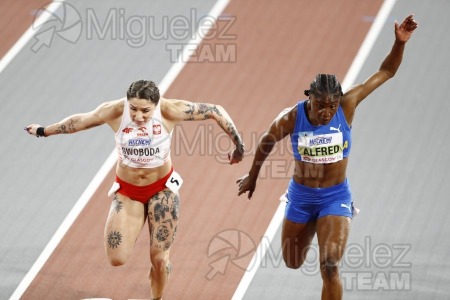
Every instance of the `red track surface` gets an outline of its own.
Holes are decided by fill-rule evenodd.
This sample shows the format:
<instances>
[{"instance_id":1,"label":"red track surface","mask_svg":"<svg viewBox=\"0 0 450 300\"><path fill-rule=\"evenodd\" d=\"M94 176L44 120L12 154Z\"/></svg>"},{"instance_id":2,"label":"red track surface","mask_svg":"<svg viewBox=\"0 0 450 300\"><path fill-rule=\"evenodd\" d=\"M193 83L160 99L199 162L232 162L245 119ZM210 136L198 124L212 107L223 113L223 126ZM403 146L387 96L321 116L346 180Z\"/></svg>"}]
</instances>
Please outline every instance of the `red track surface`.
<instances>
[{"instance_id":1,"label":"red track surface","mask_svg":"<svg viewBox=\"0 0 450 300\"><path fill-rule=\"evenodd\" d=\"M0 58L4 56L7 52L27 29L31 26L37 10L49 2L49 0L2 0L0 3Z\"/></svg>"},{"instance_id":2,"label":"red track surface","mask_svg":"<svg viewBox=\"0 0 450 300\"><path fill-rule=\"evenodd\" d=\"M272 172L267 171L259 182L252 201L237 197L236 179L248 171L257 141L268 125L283 108L294 105L296 101L303 98L303 92L317 73L335 73L342 81L371 24L365 16L376 16L382 1L290 0L281 1L255 0L242 1L232 0L224 14L238 17L228 32L236 36L230 40L213 39L205 43L212 45L228 43L236 45L236 61L217 63L189 62L164 96L217 103L225 107L233 118L245 141L248 155L241 164L230 166L219 162L217 157L224 158L227 142L213 123L184 123L174 136L172 152L175 167L185 180L181 193L181 216L177 238L172 248L171 259L174 269L164 299L230 299L244 273L243 267L250 262L253 253L244 256L238 265L228 264L224 275L218 274L208 280L207 275L211 270L210 264L224 254L236 255L230 248L208 258L208 247L216 235L227 229L243 231L258 245L278 204L279 195L286 189L292 159L286 143L278 147L271 159ZM103 230L110 202L106 195L113 178L112 170L21 299L78 299L92 297L108 297L113 299L148 298L148 283L147 276L149 268L148 246L149 240L146 226L139 238L132 257L124 267L114 268L108 265L103 248ZM3 14L24 14L24 6L5 12L2 1L1 29L4 21ZM187 144L199 134L199 130L206 134L199 144ZM28 4L32 1L19 1Z\"/></svg>"}]
</instances>

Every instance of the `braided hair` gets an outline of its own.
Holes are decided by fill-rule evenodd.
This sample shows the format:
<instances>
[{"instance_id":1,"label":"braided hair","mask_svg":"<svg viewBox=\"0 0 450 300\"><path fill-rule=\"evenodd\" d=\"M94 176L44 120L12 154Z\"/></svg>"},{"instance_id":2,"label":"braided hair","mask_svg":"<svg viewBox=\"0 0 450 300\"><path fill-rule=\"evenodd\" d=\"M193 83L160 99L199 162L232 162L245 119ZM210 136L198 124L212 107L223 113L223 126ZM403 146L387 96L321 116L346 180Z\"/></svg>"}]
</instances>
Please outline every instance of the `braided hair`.
<instances>
[{"instance_id":1,"label":"braided hair","mask_svg":"<svg viewBox=\"0 0 450 300\"><path fill-rule=\"evenodd\" d=\"M131 100L129 99L134 98L149 100L156 105L158 105L160 97L159 89L153 81L143 80L139 80L132 83L131 84L127 92L127 100Z\"/></svg>"},{"instance_id":2,"label":"braided hair","mask_svg":"<svg viewBox=\"0 0 450 300\"><path fill-rule=\"evenodd\" d=\"M343 94L341 85L337 79L335 75L329 74L317 74L315 80L311 84L309 90L305 90L304 93L307 96L313 95L318 96L325 96L333 98L337 96L342 96Z\"/></svg>"}]
</instances>

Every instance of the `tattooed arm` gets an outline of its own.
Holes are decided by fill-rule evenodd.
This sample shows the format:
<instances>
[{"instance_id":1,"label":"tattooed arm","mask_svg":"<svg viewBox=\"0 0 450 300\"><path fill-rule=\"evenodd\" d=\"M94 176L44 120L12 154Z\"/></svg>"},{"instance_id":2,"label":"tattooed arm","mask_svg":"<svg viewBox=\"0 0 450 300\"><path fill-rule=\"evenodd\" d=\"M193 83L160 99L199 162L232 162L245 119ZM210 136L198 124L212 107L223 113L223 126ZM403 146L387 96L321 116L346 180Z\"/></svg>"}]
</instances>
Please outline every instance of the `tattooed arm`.
<instances>
[{"instance_id":1,"label":"tattooed arm","mask_svg":"<svg viewBox=\"0 0 450 300\"><path fill-rule=\"evenodd\" d=\"M215 120L222 129L229 136L236 148L230 156L229 154L230 164L237 163L242 160L244 152L244 145L242 140L232 119L223 107L219 105L206 103L196 103L184 100L166 99L161 98L161 108L163 116L171 122L176 123L183 121L197 121L211 119Z\"/></svg>"},{"instance_id":2,"label":"tattooed arm","mask_svg":"<svg viewBox=\"0 0 450 300\"><path fill-rule=\"evenodd\" d=\"M120 113L118 108L123 106L123 99L107 102L100 105L93 111L85 113L80 113L69 116L58 122L44 128L45 136L61 134L68 134L73 133L95 127L107 123L111 126L111 123ZM31 135L36 135L37 128L42 126L38 124L31 124L25 128Z\"/></svg>"}]
</instances>

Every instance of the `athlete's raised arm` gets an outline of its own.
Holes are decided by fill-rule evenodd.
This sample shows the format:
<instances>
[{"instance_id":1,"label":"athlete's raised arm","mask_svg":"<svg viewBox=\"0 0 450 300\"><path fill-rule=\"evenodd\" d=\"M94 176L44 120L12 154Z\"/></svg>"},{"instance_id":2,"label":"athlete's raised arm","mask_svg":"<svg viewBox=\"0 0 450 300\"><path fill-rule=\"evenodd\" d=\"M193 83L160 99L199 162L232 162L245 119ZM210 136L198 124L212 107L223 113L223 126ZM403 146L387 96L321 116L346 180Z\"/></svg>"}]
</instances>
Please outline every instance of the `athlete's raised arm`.
<instances>
[{"instance_id":1,"label":"athlete's raised arm","mask_svg":"<svg viewBox=\"0 0 450 300\"><path fill-rule=\"evenodd\" d=\"M363 83L353 87L343 95L341 102L343 106L353 109L371 93L380 86L395 75L402 61L405 45L412 35L418 25L416 21L414 20L413 15L408 15L399 26L396 21L394 25L395 31L395 40L391 50L387 55L381 64L379 70L372 75Z\"/></svg>"}]
</instances>

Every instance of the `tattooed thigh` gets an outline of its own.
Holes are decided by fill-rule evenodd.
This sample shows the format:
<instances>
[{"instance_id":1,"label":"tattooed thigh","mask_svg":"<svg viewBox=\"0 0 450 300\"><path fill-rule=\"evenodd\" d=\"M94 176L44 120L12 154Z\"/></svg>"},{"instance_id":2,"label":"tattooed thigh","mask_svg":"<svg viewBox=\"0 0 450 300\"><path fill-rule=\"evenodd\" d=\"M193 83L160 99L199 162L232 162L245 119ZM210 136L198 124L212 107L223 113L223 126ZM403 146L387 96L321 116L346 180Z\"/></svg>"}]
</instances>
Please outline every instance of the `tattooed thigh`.
<instances>
[{"instance_id":1,"label":"tattooed thigh","mask_svg":"<svg viewBox=\"0 0 450 300\"><path fill-rule=\"evenodd\" d=\"M111 212L114 211L115 213L119 213L123 208L123 200L120 200L116 193L112 201L112 203L110 208Z\"/></svg>"},{"instance_id":2,"label":"tattooed thigh","mask_svg":"<svg viewBox=\"0 0 450 300\"><path fill-rule=\"evenodd\" d=\"M110 231L107 235L107 241L108 247L113 249L118 248L121 243L122 243L122 239L123 237L120 231L117 231L113 230L115 231Z\"/></svg>"},{"instance_id":3,"label":"tattooed thigh","mask_svg":"<svg viewBox=\"0 0 450 300\"><path fill-rule=\"evenodd\" d=\"M140 202L131 200L127 197L120 194L115 194L112 200L107 220L105 226L104 236L105 238L105 246L108 256L113 255L111 254L118 255L121 253L127 255L131 251L142 228L145 222L146 210L145 205Z\"/></svg>"},{"instance_id":4,"label":"tattooed thigh","mask_svg":"<svg viewBox=\"0 0 450 300\"><path fill-rule=\"evenodd\" d=\"M148 216L151 246L165 251L169 249L175 238L176 234L179 215L179 195L174 193L167 189L154 195L150 200L148 206Z\"/></svg>"}]
</instances>

